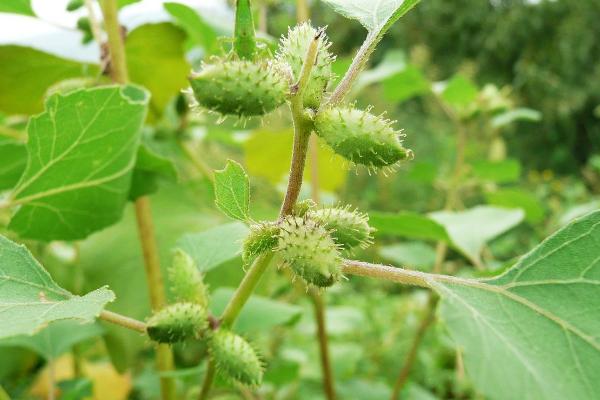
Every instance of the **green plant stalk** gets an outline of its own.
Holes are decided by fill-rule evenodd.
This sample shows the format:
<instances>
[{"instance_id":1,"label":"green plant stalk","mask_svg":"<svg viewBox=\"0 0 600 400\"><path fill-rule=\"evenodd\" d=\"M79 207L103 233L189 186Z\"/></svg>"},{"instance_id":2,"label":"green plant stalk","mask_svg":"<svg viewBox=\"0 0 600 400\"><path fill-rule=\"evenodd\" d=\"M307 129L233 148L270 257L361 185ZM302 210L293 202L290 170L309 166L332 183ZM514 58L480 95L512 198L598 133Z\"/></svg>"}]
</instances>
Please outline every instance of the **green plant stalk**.
<instances>
[{"instance_id":1,"label":"green plant stalk","mask_svg":"<svg viewBox=\"0 0 600 400\"><path fill-rule=\"evenodd\" d=\"M105 321L145 334L146 332L146 325L145 323L129 317L124 316L120 314L106 310L104 310L100 313L99 318Z\"/></svg>"},{"instance_id":2,"label":"green plant stalk","mask_svg":"<svg viewBox=\"0 0 600 400\"><path fill-rule=\"evenodd\" d=\"M235 24L234 35L234 51L241 59L253 59L256 49L254 25L250 0L236 0Z\"/></svg>"},{"instance_id":3,"label":"green plant stalk","mask_svg":"<svg viewBox=\"0 0 600 400\"><path fill-rule=\"evenodd\" d=\"M287 190L280 213L280 218L290 214L297 200L301 187L311 129L311 121L304 113L302 98L304 89L308 82L317 54L321 33L319 33L312 42L307 52L298 82L291 87L292 94L290 104L294 125L294 147ZM273 256L270 252L257 258L247 272L226 307L221 318L221 324L226 327L231 327L259 282ZM214 363L209 361L199 397L200 400L206 400L214 379Z\"/></svg>"},{"instance_id":4,"label":"green plant stalk","mask_svg":"<svg viewBox=\"0 0 600 400\"><path fill-rule=\"evenodd\" d=\"M336 397L333 374L331 365L328 340L325 315L326 309L324 302L324 295L315 290L310 290L309 294L313 303L315 317L317 324L317 337L319 345L319 349L322 373L323 375L323 386L326 397L329 400L334 400Z\"/></svg>"},{"instance_id":5,"label":"green plant stalk","mask_svg":"<svg viewBox=\"0 0 600 400\"><path fill-rule=\"evenodd\" d=\"M158 251L155 239L149 198L144 196L137 199L135 205L139 236L142 248L152 307L155 312L164 306L166 302L159 261ZM101 5L108 41L112 79L117 83L124 84L128 82L128 75L124 43L118 18L118 9L116 0L101 0ZM166 345L158 345L156 355L156 361L158 372L165 372L173 370L174 361L171 349ZM163 400L175 400L176 396L174 379L161 375L161 392Z\"/></svg>"},{"instance_id":6,"label":"green plant stalk","mask_svg":"<svg viewBox=\"0 0 600 400\"><path fill-rule=\"evenodd\" d=\"M440 98L436 96L436 100L444 112L455 126L457 134L456 149L456 157L449 186L447 187L446 194L445 209L450 210L455 209L460 201L460 184L464 167L465 159L465 150L467 138L466 128L460 119L456 116L452 110L447 107ZM439 297L434 293L430 291L425 314L420 322L410 347L399 374L395 382L391 397L391 400L397 400L409 377L412 369L416 360L416 356L425 334L428 329L435 320L435 310L439 301ZM446 242L441 241L436 244L436 252L433 273L440 274L443 270L443 264L447 255L448 250L448 246Z\"/></svg>"}]
</instances>

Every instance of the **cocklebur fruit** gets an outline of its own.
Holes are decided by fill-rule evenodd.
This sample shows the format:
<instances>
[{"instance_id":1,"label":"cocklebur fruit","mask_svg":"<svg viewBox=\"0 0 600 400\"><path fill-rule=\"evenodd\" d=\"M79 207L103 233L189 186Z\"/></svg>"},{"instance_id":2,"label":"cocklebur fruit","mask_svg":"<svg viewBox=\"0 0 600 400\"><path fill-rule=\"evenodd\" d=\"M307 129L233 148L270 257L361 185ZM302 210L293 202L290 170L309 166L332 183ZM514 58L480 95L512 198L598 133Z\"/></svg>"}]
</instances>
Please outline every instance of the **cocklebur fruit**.
<instances>
[{"instance_id":1,"label":"cocklebur fruit","mask_svg":"<svg viewBox=\"0 0 600 400\"><path fill-rule=\"evenodd\" d=\"M174 254L172 263L168 270L168 279L170 286L172 292L177 301L194 303L199 304L207 308L209 301L209 296L208 289L204 281L202 273L198 269L196 264L192 257L181 249L177 249Z\"/></svg>"},{"instance_id":2,"label":"cocklebur fruit","mask_svg":"<svg viewBox=\"0 0 600 400\"><path fill-rule=\"evenodd\" d=\"M225 377L246 385L255 386L261 384L263 373L263 367L261 361L253 347L242 337L230 331L223 329L219 329L210 337L209 344L210 355L216 364L217 368Z\"/></svg>"},{"instance_id":3,"label":"cocklebur fruit","mask_svg":"<svg viewBox=\"0 0 600 400\"><path fill-rule=\"evenodd\" d=\"M326 208L309 211L307 217L314 220L328 230L334 241L346 249L358 246L365 248L372 243L372 239L371 235L373 230L368 223L368 215L355 210L351 210L347 207Z\"/></svg>"},{"instance_id":4,"label":"cocklebur fruit","mask_svg":"<svg viewBox=\"0 0 600 400\"><path fill-rule=\"evenodd\" d=\"M333 107L318 111L314 121L315 131L321 136L334 151L354 163L364 165L373 169L394 165L398 162L407 158L411 155L411 151L403 147L400 139L401 133L393 129L390 121L372 114L368 111L360 110L348 107Z\"/></svg>"},{"instance_id":5,"label":"cocklebur fruit","mask_svg":"<svg viewBox=\"0 0 600 400\"><path fill-rule=\"evenodd\" d=\"M277 55L277 60L290 66L295 82L299 78L306 55L310 45L318 33L318 30L311 26L310 23L303 23L293 28L289 29L287 37L282 37ZM312 68L310 78L304 92L303 101L304 106L316 109L320 106L321 100L329 82L332 78L332 64L335 59L328 50L331 45L323 34L319 47L315 63Z\"/></svg>"},{"instance_id":6,"label":"cocklebur fruit","mask_svg":"<svg viewBox=\"0 0 600 400\"><path fill-rule=\"evenodd\" d=\"M292 213L293 215L298 217L302 217L309 211L315 208L316 204L313 200L309 199L299 201L294 205Z\"/></svg>"},{"instance_id":7,"label":"cocklebur fruit","mask_svg":"<svg viewBox=\"0 0 600 400\"><path fill-rule=\"evenodd\" d=\"M250 263L253 259L259 255L272 250L277 246L279 235L279 228L277 224L265 222L254 224L250 227L250 232L244 241L243 245L242 258L245 264Z\"/></svg>"},{"instance_id":8,"label":"cocklebur fruit","mask_svg":"<svg viewBox=\"0 0 600 400\"><path fill-rule=\"evenodd\" d=\"M157 312L147 321L147 332L149 337L153 340L162 343L174 343L183 341L194 338L199 338L208 327L208 313L205 307L198 304L190 303L178 303L168 306Z\"/></svg>"},{"instance_id":9,"label":"cocklebur fruit","mask_svg":"<svg viewBox=\"0 0 600 400\"><path fill-rule=\"evenodd\" d=\"M327 287L332 285L341 278L341 259L338 247L325 228L313 220L304 217L287 216L280 224L281 228L277 250L283 261L294 273L302 278L306 283L321 287Z\"/></svg>"},{"instance_id":10,"label":"cocklebur fruit","mask_svg":"<svg viewBox=\"0 0 600 400\"><path fill-rule=\"evenodd\" d=\"M255 62L240 60L227 61L217 60L212 63L204 65L201 71L191 75L190 82L194 97L201 107L225 115L236 115L240 117L247 117L264 115L284 103L289 90L289 81L283 68L277 62L261 61Z\"/></svg>"}]
</instances>

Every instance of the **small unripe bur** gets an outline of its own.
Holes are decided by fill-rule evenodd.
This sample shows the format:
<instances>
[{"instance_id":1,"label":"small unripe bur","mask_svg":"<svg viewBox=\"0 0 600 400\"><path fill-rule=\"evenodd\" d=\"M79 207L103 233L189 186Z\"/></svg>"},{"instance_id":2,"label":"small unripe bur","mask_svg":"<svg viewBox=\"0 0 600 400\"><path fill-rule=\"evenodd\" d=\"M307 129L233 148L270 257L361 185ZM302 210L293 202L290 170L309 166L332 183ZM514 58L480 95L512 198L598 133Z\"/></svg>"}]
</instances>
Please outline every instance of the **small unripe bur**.
<instances>
[{"instance_id":1,"label":"small unripe bur","mask_svg":"<svg viewBox=\"0 0 600 400\"><path fill-rule=\"evenodd\" d=\"M191 74L190 81L194 96L199 105L204 108L225 115L236 115L240 117L247 117L263 115L273 110L285 102L286 96L289 91L289 81L283 70L277 63L265 62L238 61L217 61L212 64L205 64L200 72Z\"/></svg>"},{"instance_id":2,"label":"small unripe bur","mask_svg":"<svg viewBox=\"0 0 600 400\"><path fill-rule=\"evenodd\" d=\"M253 259L259 255L272 250L277 246L279 235L279 228L276 224L268 223L259 223L251 226L249 234L244 241L243 246L242 257L245 264L250 263Z\"/></svg>"},{"instance_id":3,"label":"small unripe bur","mask_svg":"<svg viewBox=\"0 0 600 400\"><path fill-rule=\"evenodd\" d=\"M334 240L345 249L349 249L358 246L365 248L372 243L372 239L371 234L373 230L368 223L368 215L355 210L351 211L347 206L343 208L328 208L311 211L307 214L308 218L312 219L316 221L327 229Z\"/></svg>"},{"instance_id":4,"label":"small unripe bur","mask_svg":"<svg viewBox=\"0 0 600 400\"><path fill-rule=\"evenodd\" d=\"M192 257L181 249L177 249L174 254L172 264L168 271L169 282L171 291L175 297L177 301L194 303L199 304L207 308L209 301L209 295L207 286L204 282L202 273L198 269L196 264Z\"/></svg>"},{"instance_id":5,"label":"small unripe bur","mask_svg":"<svg viewBox=\"0 0 600 400\"><path fill-rule=\"evenodd\" d=\"M277 59L281 62L287 63L290 67L295 81L299 79L303 64L308 50L318 31L308 23L303 23L289 30L287 37L282 38L280 44ZM305 89L303 101L304 106L316 109L320 104L324 92L333 75L331 66L335 58L328 51L330 44L325 36L322 36L316 59L311 71L310 79Z\"/></svg>"},{"instance_id":6,"label":"small unripe bur","mask_svg":"<svg viewBox=\"0 0 600 400\"><path fill-rule=\"evenodd\" d=\"M341 259L338 247L325 228L312 219L289 216L281 222L281 227L278 250L285 264L291 268L294 273L302 278L306 283L321 287L327 287L332 285L341 278Z\"/></svg>"},{"instance_id":7,"label":"small unripe bur","mask_svg":"<svg viewBox=\"0 0 600 400\"><path fill-rule=\"evenodd\" d=\"M366 111L345 107L320 110L315 119L315 129L318 135L322 137L336 153L357 164L361 164L374 169L386 166L390 166L410 156L411 152L403 147L400 139L401 133L393 129L390 121Z\"/></svg>"},{"instance_id":8,"label":"small unripe bur","mask_svg":"<svg viewBox=\"0 0 600 400\"><path fill-rule=\"evenodd\" d=\"M316 207L316 203L312 200L310 199L307 199L299 201L294 205L292 213L293 215L298 217L302 217L308 212Z\"/></svg>"},{"instance_id":9,"label":"small unripe bur","mask_svg":"<svg viewBox=\"0 0 600 400\"><path fill-rule=\"evenodd\" d=\"M175 343L198 337L208 328L208 323L207 319L208 315L206 308L198 304L190 303L177 303L172 305L168 306L154 314L147 322L147 332L149 337L153 340L162 343Z\"/></svg>"},{"instance_id":10,"label":"small unripe bur","mask_svg":"<svg viewBox=\"0 0 600 400\"><path fill-rule=\"evenodd\" d=\"M211 337L209 343L209 350L212 358L215 362L218 370L226 377L242 384L251 386L255 386L261 384L263 373L263 366L254 348L242 337L232 332L222 329L218 329Z\"/></svg>"}]
</instances>

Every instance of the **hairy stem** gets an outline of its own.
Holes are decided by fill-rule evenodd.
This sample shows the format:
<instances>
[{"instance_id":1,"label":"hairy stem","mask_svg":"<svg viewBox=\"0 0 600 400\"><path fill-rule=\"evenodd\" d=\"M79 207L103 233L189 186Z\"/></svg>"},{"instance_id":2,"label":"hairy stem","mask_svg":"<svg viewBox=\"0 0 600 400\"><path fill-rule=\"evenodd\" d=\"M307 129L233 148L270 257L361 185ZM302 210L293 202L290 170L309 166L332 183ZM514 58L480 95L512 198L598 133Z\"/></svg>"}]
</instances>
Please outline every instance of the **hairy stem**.
<instances>
[{"instance_id":1,"label":"hairy stem","mask_svg":"<svg viewBox=\"0 0 600 400\"><path fill-rule=\"evenodd\" d=\"M113 312L106 310L104 310L100 313L99 318L105 321L145 334L146 332L146 325L144 322Z\"/></svg>"},{"instance_id":2,"label":"hairy stem","mask_svg":"<svg viewBox=\"0 0 600 400\"><path fill-rule=\"evenodd\" d=\"M456 140L456 155L451 178L450 183L446 190L445 210L450 210L455 209L460 201L460 184L465 162L465 150L467 139L467 135L465 126L452 110L445 105L442 100L437 97L435 98L442 109L455 126L457 135ZM395 384L391 399L395 400L399 398L400 393L407 381L415 361L417 353L423 337L430 325L434 322L435 316L435 311L439 298L435 293L431 292L428 299L427 308L424 316L420 323ZM443 270L443 264L447 255L448 249L448 244L443 241L439 241L436 246L435 261L433 269L433 273L440 274Z\"/></svg>"},{"instance_id":3,"label":"hairy stem","mask_svg":"<svg viewBox=\"0 0 600 400\"><path fill-rule=\"evenodd\" d=\"M323 377L323 384L325 395L328 400L334 400L336 397L332 369L330 360L328 340L325 316L325 306L323 296L315 290L311 290L310 295L313 303L317 326L317 336L319 345L321 366Z\"/></svg>"},{"instance_id":4,"label":"hairy stem","mask_svg":"<svg viewBox=\"0 0 600 400\"><path fill-rule=\"evenodd\" d=\"M374 278L419 287L430 288L430 278L431 274L379 264L374 264L366 262L354 260L344 260L342 267L342 272L347 274Z\"/></svg>"},{"instance_id":5,"label":"hairy stem","mask_svg":"<svg viewBox=\"0 0 600 400\"><path fill-rule=\"evenodd\" d=\"M152 310L156 312L166 305L164 285L160 267L158 250L154 232L154 228L152 219L150 202L148 197L144 196L136 199L135 206L139 237L141 242ZM164 372L173 370L174 366L173 356L170 347L166 344L159 344L157 347L156 358L157 367L159 371ZM162 398L166 400L175 399L175 383L171 377L160 377Z\"/></svg>"},{"instance_id":6,"label":"hairy stem","mask_svg":"<svg viewBox=\"0 0 600 400\"><path fill-rule=\"evenodd\" d=\"M142 248L146 273L150 295L152 309L156 311L164 307L166 302L159 261L158 250L156 243L149 199L145 197L140 197L135 201L135 206L139 237ZM101 6L104 18L104 23L108 39L111 64L111 74L114 81L121 84L128 83L128 75L123 38L121 34L121 27L118 20L118 10L116 0L101 0ZM161 344L157 346L156 359L157 368L161 373L173 370L174 363L172 353L168 345ZM163 400L174 400L176 396L174 379L168 377L160 377L161 391Z\"/></svg>"},{"instance_id":7,"label":"hairy stem","mask_svg":"<svg viewBox=\"0 0 600 400\"><path fill-rule=\"evenodd\" d=\"M299 196L307 154L308 142L310 135L311 122L304 114L302 95L311 73L312 67L315 61L322 31L318 32L308 49L298 82L292 86L291 110L294 123L294 146L289 179L285 197L280 212L280 218L290 214ZM253 292L273 257L271 252L258 257L253 263L226 307L221 318L221 322L224 327L231 327L235 321L250 296ZM214 363L210 360L199 398L201 400L205 399L209 392L214 378Z\"/></svg>"}]
</instances>

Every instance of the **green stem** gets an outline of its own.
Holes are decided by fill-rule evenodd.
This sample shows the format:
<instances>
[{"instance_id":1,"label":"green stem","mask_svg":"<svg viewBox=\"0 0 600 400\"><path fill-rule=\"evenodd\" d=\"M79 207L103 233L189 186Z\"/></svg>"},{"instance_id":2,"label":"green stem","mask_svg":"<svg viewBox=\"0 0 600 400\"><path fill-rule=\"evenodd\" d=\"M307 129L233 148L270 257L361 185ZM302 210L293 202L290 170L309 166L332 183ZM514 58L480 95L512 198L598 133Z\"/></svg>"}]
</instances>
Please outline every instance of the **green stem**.
<instances>
[{"instance_id":1,"label":"green stem","mask_svg":"<svg viewBox=\"0 0 600 400\"><path fill-rule=\"evenodd\" d=\"M142 322L132 318L124 316L120 314L112 312L107 310L104 310L100 313L99 318L105 321L142 333L146 334L146 324Z\"/></svg>"},{"instance_id":2,"label":"green stem","mask_svg":"<svg viewBox=\"0 0 600 400\"><path fill-rule=\"evenodd\" d=\"M303 93L310 77L311 70L316 58L322 32L320 30L310 45L306 55L298 82L293 85L290 106L294 123L294 147L287 190L280 213L281 218L291 213L299 195L302 181L312 123L304 113L303 102ZM231 327L237 318L243 307L254 290L268 266L273 254L268 253L258 257L248 271L225 309L221 318L221 322L224 327ZM208 369L203 382L202 389L199 399L204 400L209 393L214 377L214 367L213 362L209 361Z\"/></svg>"},{"instance_id":3,"label":"green stem","mask_svg":"<svg viewBox=\"0 0 600 400\"><path fill-rule=\"evenodd\" d=\"M234 37L234 49L236 54L243 59L252 59L256 50L255 35L254 25L250 0L236 0L236 4Z\"/></svg>"},{"instance_id":4,"label":"green stem","mask_svg":"<svg viewBox=\"0 0 600 400\"><path fill-rule=\"evenodd\" d=\"M139 236L143 252L144 262L150 295L152 310L157 311L166 305L163 281L160 268L158 250L155 238L150 202L147 197L139 197L135 203L136 216ZM101 6L104 19L104 24L108 38L108 43L110 55L111 75L114 81L121 84L128 83L128 76L124 42L121 27L118 20L118 9L116 0L101 0ZM174 363L172 352L168 345L162 344L157 346L156 359L157 368L161 373L173 370ZM173 379L165 376L160 377L162 399L167 400L172 400L176 399L175 383Z\"/></svg>"},{"instance_id":5,"label":"green stem","mask_svg":"<svg viewBox=\"0 0 600 400\"><path fill-rule=\"evenodd\" d=\"M315 290L311 290L310 293L314 308L315 317L317 324L317 335L319 346L321 366L323 377L323 384L325 395L328 400L335 400L336 396L333 377L332 368L330 360L328 340L325 316L325 306L323 296Z\"/></svg>"}]
</instances>

